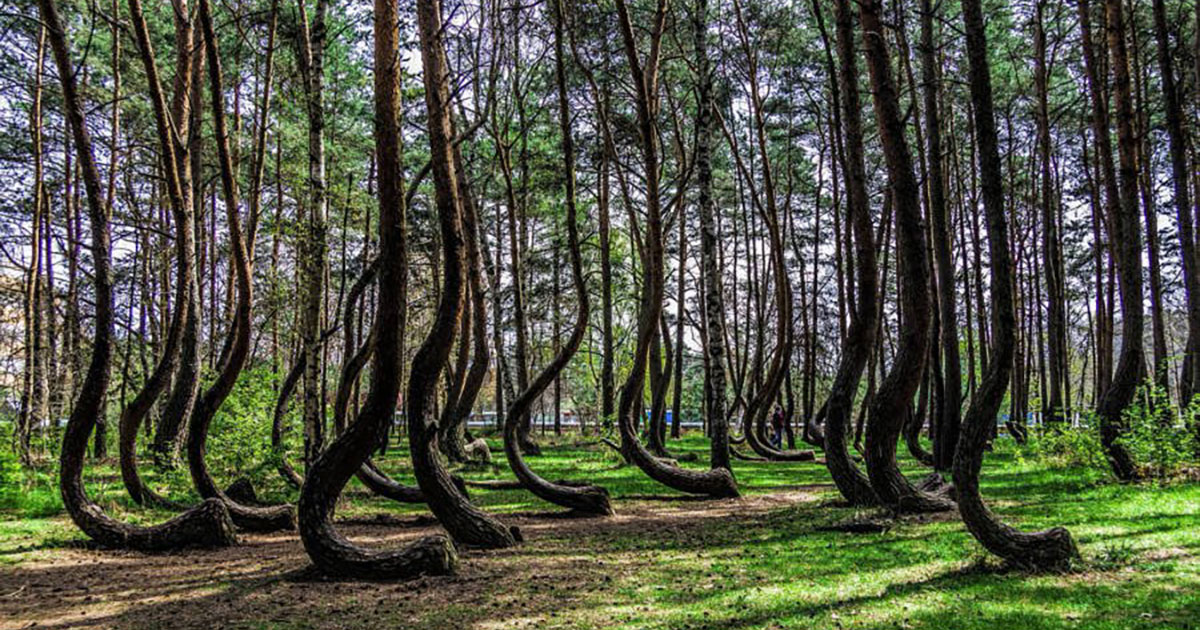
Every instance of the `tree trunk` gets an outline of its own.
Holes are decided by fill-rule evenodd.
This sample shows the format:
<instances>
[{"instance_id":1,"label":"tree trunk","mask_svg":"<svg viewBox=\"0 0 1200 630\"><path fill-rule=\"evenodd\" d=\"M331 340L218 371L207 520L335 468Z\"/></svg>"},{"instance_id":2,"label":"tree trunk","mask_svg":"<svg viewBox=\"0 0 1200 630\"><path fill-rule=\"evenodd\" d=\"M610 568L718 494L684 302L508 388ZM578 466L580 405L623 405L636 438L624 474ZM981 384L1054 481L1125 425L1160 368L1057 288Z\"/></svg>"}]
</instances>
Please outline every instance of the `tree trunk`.
<instances>
[{"instance_id":1,"label":"tree trunk","mask_svg":"<svg viewBox=\"0 0 1200 630\"><path fill-rule=\"evenodd\" d=\"M718 241L713 194L712 150L713 94L713 80L708 48L708 0L697 0L693 15L693 33L698 81L695 162L697 173L697 203L699 210L701 238L701 266L706 322L703 346L706 357L707 396L704 411L709 426L711 467L731 470L729 447L729 422L726 406L726 396L724 302L721 268L718 263Z\"/></svg>"},{"instance_id":2,"label":"tree trunk","mask_svg":"<svg viewBox=\"0 0 1200 630\"><path fill-rule=\"evenodd\" d=\"M1121 0L1105 0L1107 20L1107 39L1114 84L1115 117L1118 135L1119 167L1119 204L1110 205L1110 226L1121 299L1122 325L1122 345L1111 385L1097 405L1102 443L1114 474L1121 480L1131 480L1138 477L1136 466L1127 448L1118 441L1125 429L1124 410L1133 400L1134 394L1144 375L1144 356L1143 345L1144 317L1142 288L1141 239L1138 200L1137 140L1134 129L1134 114L1131 92L1123 6Z\"/></svg>"},{"instance_id":3,"label":"tree trunk","mask_svg":"<svg viewBox=\"0 0 1200 630\"><path fill-rule=\"evenodd\" d=\"M321 393L323 366L320 338L322 327L322 305L325 289L327 192L325 150L323 136L325 121L323 98L326 0L317 0L316 10L310 24L304 0L299 0L298 40L300 51L298 64L304 80L305 103L308 123L308 184L309 192L307 218L302 227L302 243L300 256L301 284L300 331L305 362L302 385L304 440L304 461L311 465L322 448L324 440L324 403Z\"/></svg>"},{"instance_id":4,"label":"tree trunk","mask_svg":"<svg viewBox=\"0 0 1200 630\"><path fill-rule=\"evenodd\" d=\"M951 501L921 491L908 481L899 470L896 460L896 450L908 407L919 385L929 343L930 313L927 250L920 208L920 189L914 173L912 157L905 136L898 95L891 74L889 54L884 40L880 0L863 0L860 4L860 17L877 118L896 218L902 324L898 346L889 372L880 384L870 409L866 434L866 462L871 485L882 504L900 512L946 511L953 508Z\"/></svg>"},{"instance_id":5,"label":"tree trunk","mask_svg":"<svg viewBox=\"0 0 1200 630\"><path fill-rule=\"evenodd\" d=\"M839 64L837 82L841 100L845 157L846 215L854 236L857 283L856 303L841 350L841 356L830 393L825 403L825 435L824 446L827 465L837 488L852 506L874 505L878 500L868 480L851 459L847 445L850 419L859 383L874 342L878 316L877 293L878 280L875 243L867 197L861 114L851 0L838 0L834 6L836 38Z\"/></svg>"},{"instance_id":6,"label":"tree trunk","mask_svg":"<svg viewBox=\"0 0 1200 630\"><path fill-rule=\"evenodd\" d=\"M241 227L237 182L229 146L229 135L226 123L219 52L208 0L200 0L198 13L205 40L214 128L216 135L222 187L237 287L234 319L229 330L229 350L215 381L198 401L192 418L187 443L189 471L199 494L205 498L218 498L227 506L234 521L239 527L256 531L271 531L295 528L295 514L292 505L246 506L227 496L212 478L205 459L207 434L213 418L232 390L250 352L252 283L251 270Z\"/></svg>"},{"instance_id":7,"label":"tree trunk","mask_svg":"<svg viewBox=\"0 0 1200 630\"><path fill-rule=\"evenodd\" d=\"M96 299L92 357L64 436L60 457L59 488L65 507L77 526L100 545L150 551L172 549L190 545L215 547L232 545L237 541L228 513L221 501L211 500L163 524L151 527L137 527L113 519L87 497L82 477L83 465L88 439L103 408L111 373L113 321L109 218L111 213L102 200L100 177L94 160L92 143L85 122L82 104L78 96L66 33L53 0L39 0L39 9L54 56L63 90L64 110L70 126L85 185L91 234L91 248Z\"/></svg>"},{"instance_id":8,"label":"tree trunk","mask_svg":"<svg viewBox=\"0 0 1200 630\"><path fill-rule=\"evenodd\" d=\"M579 348L586 333L590 307L583 271L577 220L575 169L575 151L567 91L564 44L565 8L561 0L552 0L554 27L555 70L559 105L559 123L564 163L565 197L568 244L573 285L578 303L575 320L569 338L553 359L516 398L508 409L504 431L505 453L511 468L523 486L541 499L587 514L611 515L613 511L605 488L593 485L566 485L549 481L539 476L524 461L519 442L519 419L525 415L532 404L559 375Z\"/></svg>"},{"instance_id":9,"label":"tree trunk","mask_svg":"<svg viewBox=\"0 0 1200 630\"><path fill-rule=\"evenodd\" d=\"M958 438L962 400L961 360L959 355L958 320L955 287L955 273L950 234L951 230L946 200L946 182L943 170L939 104L940 78L937 59L938 51L934 33L935 9L931 0L921 0L921 61L924 104L928 180L927 187L939 304L939 323L942 385L940 398L941 408L934 414L938 421L934 425L934 465L937 470L948 471L952 465L954 448ZM938 353L934 352L931 356L936 363Z\"/></svg>"},{"instance_id":10,"label":"tree trunk","mask_svg":"<svg viewBox=\"0 0 1200 630\"><path fill-rule=\"evenodd\" d=\"M1176 80L1164 0L1153 0L1154 27L1165 111L1172 179L1172 189L1179 233L1184 289L1186 300L1188 330L1180 384L1180 402L1183 407L1189 404L1194 394L1200 391L1200 271L1197 267L1195 232L1190 194L1188 162L1188 137L1184 129L1184 113Z\"/></svg>"},{"instance_id":11,"label":"tree trunk","mask_svg":"<svg viewBox=\"0 0 1200 630\"><path fill-rule=\"evenodd\" d=\"M1051 71L1047 57L1046 33L1043 16L1046 8L1046 0L1039 0L1035 7L1034 33L1037 138L1040 170L1041 207L1043 275L1045 282L1047 367L1048 389L1042 396L1048 396L1043 405L1049 416L1044 420L1052 425L1066 421L1063 383L1068 378L1067 367L1066 313L1063 302L1064 272L1059 251L1060 243L1057 200L1052 179L1052 146L1048 90Z\"/></svg>"},{"instance_id":12,"label":"tree trunk","mask_svg":"<svg viewBox=\"0 0 1200 630\"><path fill-rule=\"evenodd\" d=\"M170 504L143 484L137 470L136 438L140 427L159 396L167 387L173 372L178 372L186 324L191 316L189 299L192 262L191 218L180 179L179 154L176 150L177 129L172 127L171 116L159 76L148 29L139 0L129 0L130 19L134 29L141 59L146 75L154 113L168 202L175 229L176 249L176 275L175 306L159 360L136 396L122 411L119 426L119 448L121 473L125 487L135 502L141 504L148 502ZM190 64L176 72L190 72ZM185 84L191 79L180 79Z\"/></svg>"},{"instance_id":13,"label":"tree trunk","mask_svg":"<svg viewBox=\"0 0 1200 630\"><path fill-rule=\"evenodd\" d=\"M183 225L176 228L181 239L177 244L180 261L186 263L186 273L176 272L186 286L186 301L180 353L171 389L158 422L151 450L160 466L173 465L199 393L200 377L200 310L203 303L197 276L197 227L203 204L202 178L195 176L200 169L202 95L203 85L201 75L204 64L204 41L202 33L195 27L183 2L174 17L176 70L170 111L179 139L173 143L182 199Z\"/></svg>"},{"instance_id":14,"label":"tree trunk","mask_svg":"<svg viewBox=\"0 0 1200 630\"><path fill-rule=\"evenodd\" d=\"M353 544L334 528L332 514L344 486L367 460L383 438L395 412L402 371L401 338L406 316L401 297L406 279L406 233L398 118L400 107L398 48L398 0L375 0L375 138L378 167L380 270L379 298L376 309L372 379L367 398L355 421L339 435L310 467L299 502L301 540L312 561L323 572L360 579L393 579L453 573L458 563L454 545L443 535L426 536L403 550L372 551ZM433 12L432 20L438 20L436 1L422 0L418 7L422 15L422 39L426 36L427 13ZM450 156L443 154L440 170L446 175ZM429 383L437 383L435 373Z\"/></svg>"},{"instance_id":15,"label":"tree trunk","mask_svg":"<svg viewBox=\"0 0 1200 630\"><path fill-rule=\"evenodd\" d=\"M618 410L618 421L623 450L652 479L681 491L718 497L738 496L738 490L732 474L725 468L714 468L706 472L682 469L654 457L638 440L633 424L633 415L641 415L641 393L646 372L647 356L652 339L658 332L663 303L663 271L662 220L659 193L659 147L654 123L658 109L657 89L661 42L667 14L667 0L658 0L652 23L649 52L644 65L640 58L629 12L624 0L617 0L616 5L625 53L635 88L635 103L641 152L645 169L647 225L642 258L642 286L638 313L636 346L631 369L621 389Z\"/></svg>"},{"instance_id":16,"label":"tree trunk","mask_svg":"<svg viewBox=\"0 0 1200 630\"><path fill-rule=\"evenodd\" d=\"M992 343L991 361L975 397L965 416L954 464L954 479L960 512L968 529L985 547L1008 561L1040 568L1062 567L1078 553L1066 529L1058 528L1032 534L1022 533L1000 522L984 505L979 490L979 476L984 452L1009 381L1014 343L1014 319L1012 301L1012 264L1009 251L1001 167L992 105L991 84L982 11L980 0L963 0L963 8L969 63L969 76L983 188L983 200L987 217L989 251L991 259Z\"/></svg>"}]
</instances>

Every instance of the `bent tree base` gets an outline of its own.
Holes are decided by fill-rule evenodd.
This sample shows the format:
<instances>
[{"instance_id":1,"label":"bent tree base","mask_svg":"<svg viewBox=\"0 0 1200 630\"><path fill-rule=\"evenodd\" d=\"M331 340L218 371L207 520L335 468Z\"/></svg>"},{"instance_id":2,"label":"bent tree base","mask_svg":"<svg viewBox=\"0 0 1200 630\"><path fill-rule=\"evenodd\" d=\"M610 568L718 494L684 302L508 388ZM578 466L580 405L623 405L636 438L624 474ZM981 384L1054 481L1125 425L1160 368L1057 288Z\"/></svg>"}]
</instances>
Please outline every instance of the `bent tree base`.
<instances>
[{"instance_id":1,"label":"bent tree base","mask_svg":"<svg viewBox=\"0 0 1200 630\"><path fill-rule=\"evenodd\" d=\"M165 551L190 546L218 547L232 545L236 539L229 516L222 503L207 502L163 524L153 527L137 527L113 519L87 497L82 474L89 439L103 410L111 373L113 316L110 262L111 241L108 210L101 196L99 175L77 88L66 31L53 0L40 0L39 9L53 52L63 91L64 110L72 132L86 190L91 238L90 248L93 259L96 304L92 356L74 408L68 420L60 457L59 486L64 506L74 522L84 533L103 546L149 551Z\"/></svg>"}]
</instances>

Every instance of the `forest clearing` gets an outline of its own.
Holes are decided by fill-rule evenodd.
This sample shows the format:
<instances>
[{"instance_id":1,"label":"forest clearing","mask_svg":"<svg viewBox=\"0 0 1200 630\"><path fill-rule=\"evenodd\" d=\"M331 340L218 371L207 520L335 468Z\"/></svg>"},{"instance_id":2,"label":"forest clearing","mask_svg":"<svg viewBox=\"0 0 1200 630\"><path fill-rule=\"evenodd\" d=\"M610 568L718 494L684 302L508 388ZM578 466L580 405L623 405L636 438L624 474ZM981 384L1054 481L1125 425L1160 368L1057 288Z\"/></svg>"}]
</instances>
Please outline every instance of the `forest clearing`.
<instances>
[{"instance_id":1,"label":"forest clearing","mask_svg":"<svg viewBox=\"0 0 1200 630\"><path fill-rule=\"evenodd\" d=\"M660 0L0 0L0 628L108 628L1198 628L1200 599L1200 3L1195 0Z\"/></svg>"}]
</instances>

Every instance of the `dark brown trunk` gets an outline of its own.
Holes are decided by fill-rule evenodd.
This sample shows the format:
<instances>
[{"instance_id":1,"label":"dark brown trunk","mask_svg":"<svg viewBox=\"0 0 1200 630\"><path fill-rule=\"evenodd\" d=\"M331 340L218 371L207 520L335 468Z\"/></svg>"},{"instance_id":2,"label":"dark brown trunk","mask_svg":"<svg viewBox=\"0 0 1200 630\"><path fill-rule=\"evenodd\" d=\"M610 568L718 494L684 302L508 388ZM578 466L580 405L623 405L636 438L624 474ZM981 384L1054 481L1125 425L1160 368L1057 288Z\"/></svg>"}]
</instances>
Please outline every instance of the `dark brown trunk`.
<instances>
[{"instance_id":1,"label":"dark brown trunk","mask_svg":"<svg viewBox=\"0 0 1200 630\"><path fill-rule=\"evenodd\" d=\"M933 414L937 421L934 425L934 467L947 472L951 467L961 419L962 383L957 321L958 317L955 290L955 273L950 234L951 229L946 199L946 182L943 170L941 135L941 118L939 102L940 80L934 31L935 9L931 0L921 0L921 61L927 154L927 188L939 305L939 321L940 343L936 345L941 355L940 410ZM930 356L937 363L939 352L935 351Z\"/></svg>"},{"instance_id":2,"label":"dark brown trunk","mask_svg":"<svg viewBox=\"0 0 1200 630\"><path fill-rule=\"evenodd\" d=\"M928 350L931 312L926 241L920 203L920 192L908 143L881 22L880 0L863 0L860 4L860 19L873 92L874 107L879 127L896 219L898 274L902 323L897 347L889 372L880 383L869 410L865 450L868 474L872 486L881 503L899 512L945 511L953 508L951 501L921 491L907 480L899 470L896 459L896 449L908 409L919 385Z\"/></svg>"},{"instance_id":3,"label":"dark brown trunk","mask_svg":"<svg viewBox=\"0 0 1200 630\"><path fill-rule=\"evenodd\" d=\"M618 422L623 449L636 464L653 479L681 491L718 497L738 496L737 485L728 469L718 468L703 472L679 468L654 457L638 440L633 423L635 414L641 415L641 396L650 344L658 330L663 303L663 271L662 220L659 196L659 147L654 123L658 109L657 91L661 41L667 15L667 0L658 0L652 23L649 52L644 65L638 54L636 39L628 9L624 0L617 0L616 5L625 54L635 89L635 103L641 152L645 169L646 197L646 235L642 258L642 286L638 312L636 344L631 370L621 389L618 408Z\"/></svg>"},{"instance_id":4,"label":"dark brown trunk","mask_svg":"<svg viewBox=\"0 0 1200 630\"><path fill-rule=\"evenodd\" d=\"M1009 381L1014 343L1014 319L1012 299L1012 263L1009 250L1000 159L992 105L991 84L982 11L979 0L963 0L963 8L969 63L969 76L983 188L983 200L987 217L989 251L991 259L992 343L991 363L965 416L954 464L954 480L960 512L968 529L987 548L1008 561L1040 568L1059 568L1078 554L1066 529L1058 528L1032 534L1022 533L1000 522L983 503L979 488L979 476L984 452Z\"/></svg>"},{"instance_id":5,"label":"dark brown trunk","mask_svg":"<svg viewBox=\"0 0 1200 630\"><path fill-rule=\"evenodd\" d=\"M457 554L451 541L442 534L426 537L401 550L372 551L353 544L334 528L333 511L344 486L375 450L394 416L402 372L401 337L405 322L405 310L401 301L406 281L406 233L399 126L398 0L375 0L375 137L378 166L380 281L376 311L372 378L367 397L354 422L329 445L308 471L299 502L301 540L312 561L323 572L360 579L398 579L452 573L457 565ZM422 38L425 39L428 20L438 21L436 0L420 2ZM441 176L448 175L449 154L442 154ZM436 383L437 374L427 382Z\"/></svg>"},{"instance_id":6,"label":"dark brown trunk","mask_svg":"<svg viewBox=\"0 0 1200 630\"><path fill-rule=\"evenodd\" d=\"M1115 116L1118 138L1119 166L1119 203L1110 205L1110 230L1121 299L1122 327L1122 343L1111 385L1097 405L1102 443L1114 474L1121 480L1135 479L1139 474L1128 449L1118 440L1125 431L1124 410L1133 400L1135 392L1144 375L1144 356L1143 343L1144 317L1142 289L1141 238L1138 198L1137 140L1134 129L1134 112L1132 100L1122 0L1105 0L1107 40L1114 83Z\"/></svg>"},{"instance_id":7,"label":"dark brown trunk","mask_svg":"<svg viewBox=\"0 0 1200 630\"><path fill-rule=\"evenodd\" d=\"M1063 303L1065 278L1060 251L1057 199L1052 179L1052 144L1048 93L1051 69L1048 60L1046 34L1043 17L1046 7L1046 0L1039 0L1035 6L1034 33L1037 139L1041 198L1040 203L1042 230L1042 276L1045 281L1046 356L1048 387L1045 391L1048 395L1044 404L1048 416L1045 421L1052 424L1065 422L1066 418L1066 402L1064 398L1064 384L1068 376L1068 364L1066 329L1066 311Z\"/></svg>"},{"instance_id":8,"label":"dark brown trunk","mask_svg":"<svg viewBox=\"0 0 1200 630\"><path fill-rule=\"evenodd\" d=\"M1200 389L1200 271L1197 266L1195 233L1191 202L1188 163L1188 137L1184 129L1184 114L1176 79L1164 0L1153 0L1154 27L1166 120L1174 199L1179 236L1187 314L1188 330L1180 384L1180 403L1186 406ZM1196 36L1200 42L1200 32Z\"/></svg>"},{"instance_id":9,"label":"dark brown trunk","mask_svg":"<svg viewBox=\"0 0 1200 630\"><path fill-rule=\"evenodd\" d=\"M87 497L82 475L88 439L104 406L111 370L113 322L109 219L111 210L104 205L99 174L76 85L66 33L53 0L39 0L39 10L55 60L63 91L64 110L70 125L86 191L94 268L95 310L92 357L64 435L60 457L59 488L66 509L77 526L100 545L151 551L173 549L185 546L229 546L237 541L226 507L218 500L204 501L197 507L163 524L151 527L138 527L112 519Z\"/></svg>"},{"instance_id":10,"label":"dark brown trunk","mask_svg":"<svg viewBox=\"0 0 1200 630\"><path fill-rule=\"evenodd\" d=\"M573 286L577 300L577 312L570 336L556 355L534 379L528 388L520 392L507 411L504 432L505 453L511 468L523 486L541 499L584 513L606 515L614 513L605 488L593 485L570 486L546 480L533 471L524 460L518 439L519 419L525 415L532 404L559 375L579 348L586 333L590 307L583 271L577 220L575 169L575 152L567 91L564 44L565 10L562 0L551 0L554 19L555 72L559 105L559 123L564 164L565 201L569 251Z\"/></svg>"},{"instance_id":11,"label":"dark brown trunk","mask_svg":"<svg viewBox=\"0 0 1200 630\"><path fill-rule=\"evenodd\" d=\"M841 115L845 162L843 173L846 189L846 213L854 238L857 282L856 305L841 350L841 356L830 393L825 403L824 447L827 465L838 490L852 506L874 505L878 500L868 480L851 459L847 443L855 395L874 342L878 316L877 303L878 278L874 232L871 223L866 181L857 60L852 9L849 0L839 0L834 5L835 27L839 65L837 81L843 110Z\"/></svg>"},{"instance_id":12,"label":"dark brown trunk","mask_svg":"<svg viewBox=\"0 0 1200 630\"><path fill-rule=\"evenodd\" d=\"M206 459L206 442L212 419L230 393L247 359L250 349L252 284L250 264L241 227L237 182L229 145L229 132L226 126L221 64L209 1L200 0L198 13L205 40L214 130L216 135L222 187L237 287L234 320L230 325L229 350L216 379L196 404L188 434L187 449L189 471L199 494L204 498L218 498L225 503L234 521L239 527L256 531L270 531L295 528L295 513L291 505L253 506L244 505L227 496L215 482L208 469Z\"/></svg>"}]
</instances>

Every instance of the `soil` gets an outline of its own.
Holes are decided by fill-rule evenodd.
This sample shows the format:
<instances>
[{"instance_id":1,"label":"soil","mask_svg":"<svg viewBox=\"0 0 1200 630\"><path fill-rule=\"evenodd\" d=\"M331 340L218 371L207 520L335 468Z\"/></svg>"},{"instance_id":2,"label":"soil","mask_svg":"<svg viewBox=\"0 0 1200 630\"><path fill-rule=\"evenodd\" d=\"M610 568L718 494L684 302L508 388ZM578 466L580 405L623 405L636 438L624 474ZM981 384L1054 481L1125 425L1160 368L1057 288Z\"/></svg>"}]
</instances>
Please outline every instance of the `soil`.
<instances>
[{"instance_id":1,"label":"soil","mask_svg":"<svg viewBox=\"0 0 1200 630\"><path fill-rule=\"evenodd\" d=\"M655 562L628 540L686 540L720 518L733 525L791 505L819 500L825 487L793 487L774 494L719 501L680 501L683 497L640 496L619 502L617 515L610 518L569 518L558 512L521 513L503 516L505 524L519 525L527 541L514 549L498 551L461 550L461 567L458 575L401 582L331 581L315 574L296 534L242 535L239 546L222 550L149 554L74 546L29 552L18 566L0 568L0 629L33 628L145 628L174 630L232 628L502 628L543 627L563 624L568 616L588 625L604 626L604 620L589 618L591 606L617 576L627 576ZM343 532L362 545L396 547L440 529L431 518L381 514L342 521Z\"/></svg>"}]
</instances>

